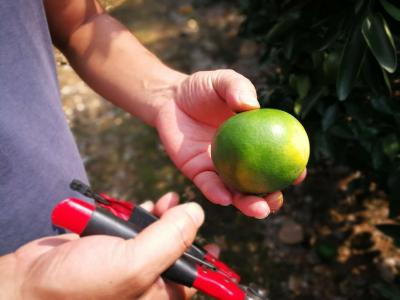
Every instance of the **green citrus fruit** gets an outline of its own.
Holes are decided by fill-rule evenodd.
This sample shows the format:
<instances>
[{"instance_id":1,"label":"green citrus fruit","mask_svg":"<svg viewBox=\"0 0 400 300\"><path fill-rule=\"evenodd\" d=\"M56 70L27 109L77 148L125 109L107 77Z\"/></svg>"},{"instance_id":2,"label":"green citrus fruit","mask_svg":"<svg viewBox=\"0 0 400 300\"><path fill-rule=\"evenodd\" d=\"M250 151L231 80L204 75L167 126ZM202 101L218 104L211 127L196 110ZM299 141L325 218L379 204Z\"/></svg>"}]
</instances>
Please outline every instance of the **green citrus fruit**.
<instances>
[{"instance_id":1,"label":"green citrus fruit","mask_svg":"<svg viewBox=\"0 0 400 300\"><path fill-rule=\"evenodd\" d=\"M216 133L212 146L212 159L217 171L224 182L234 189L244 193L257 194L264 194L285 188L293 182L302 172L305 168L309 157L309 142L307 134L303 127L297 119L288 113L275 109L258 109L237 114L223 123Z\"/></svg>"}]
</instances>

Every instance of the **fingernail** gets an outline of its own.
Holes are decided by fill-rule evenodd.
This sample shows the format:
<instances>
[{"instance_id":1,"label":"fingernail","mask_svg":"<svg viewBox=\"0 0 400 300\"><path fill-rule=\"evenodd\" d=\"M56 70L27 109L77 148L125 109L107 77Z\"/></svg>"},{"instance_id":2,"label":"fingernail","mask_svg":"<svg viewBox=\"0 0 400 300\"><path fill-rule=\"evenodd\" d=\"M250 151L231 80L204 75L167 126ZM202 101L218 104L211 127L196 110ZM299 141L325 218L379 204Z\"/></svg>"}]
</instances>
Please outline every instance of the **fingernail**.
<instances>
[{"instance_id":1,"label":"fingernail","mask_svg":"<svg viewBox=\"0 0 400 300\"><path fill-rule=\"evenodd\" d=\"M148 200L144 202L140 205L140 206L146 210L148 211L152 211L154 207L154 203L152 201Z\"/></svg>"},{"instance_id":2,"label":"fingernail","mask_svg":"<svg viewBox=\"0 0 400 300\"><path fill-rule=\"evenodd\" d=\"M185 209L186 213L190 216L197 226L200 227L204 221L204 213L200 205L196 204L198 203L188 203L185 205Z\"/></svg>"},{"instance_id":3,"label":"fingernail","mask_svg":"<svg viewBox=\"0 0 400 300\"><path fill-rule=\"evenodd\" d=\"M245 105L250 107L259 108L260 106L260 105L256 97L252 92L246 91L241 91L239 94L239 100L242 105Z\"/></svg>"},{"instance_id":4,"label":"fingernail","mask_svg":"<svg viewBox=\"0 0 400 300\"><path fill-rule=\"evenodd\" d=\"M224 197L223 199L222 197L219 203L221 206L228 206L232 204L231 200L227 197Z\"/></svg>"},{"instance_id":5,"label":"fingernail","mask_svg":"<svg viewBox=\"0 0 400 300\"><path fill-rule=\"evenodd\" d=\"M253 216L258 219L263 219L267 217L270 213L270 209L267 203L265 202L259 202L257 205L257 213Z\"/></svg>"},{"instance_id":6,"label":"fingernail","mask_svg":"<svg viewBox=\"0 0 400 300\"><path fill-rule=\"evenodd\" d=\"M154 204L151 200L147 200L145 201L140 205L149 206L150 206Z\"/></svg>"},{"instance_id":7,"label":"fingernail","mask_svg":"<svg viewBox=\"0 0 400 300\"><path fill-rule=\"evenodd\" d=\"M179 194L176 193L176 192L170 191L172 192L169 192L165 195L168 195L169 199L168 206L170 207L174 206L179 203Z\"/></svg>"},{"instance_id":8,"label":"fingernail","mask_svg":"<svg viewBox=\"0 0 400 300\"><path fill-rule=\"evenodd\" d=\"M275 196L274 194L272 198L272 199L269 200L268 203L273 213L281 207L283 203L283 196L281 192L276 192ZM270 197L273 195L271 194L269 197Z\"/></svg>"},{"instance_id":9,"label":"fingernail","mask_svg":"<svg viewBox=\"0 0 400 300\"><path fill-rule=\"evenodd\" d=\"M218 193L217 191L216 197L218 200L218 204L222 206L227 206L232 204L231 196L229 192L227 191L219 191Z\"/></svg>"},{"instance_id":10,"label":"fingernail","mask_svg":"<svg viewBox=\"0 0 400 300\"><path fill-rule=\"evenodd\" d=\"M278 198L278 202L280 208L283 204L283 195L281 192Z\"/></svg>"}]
</instances>

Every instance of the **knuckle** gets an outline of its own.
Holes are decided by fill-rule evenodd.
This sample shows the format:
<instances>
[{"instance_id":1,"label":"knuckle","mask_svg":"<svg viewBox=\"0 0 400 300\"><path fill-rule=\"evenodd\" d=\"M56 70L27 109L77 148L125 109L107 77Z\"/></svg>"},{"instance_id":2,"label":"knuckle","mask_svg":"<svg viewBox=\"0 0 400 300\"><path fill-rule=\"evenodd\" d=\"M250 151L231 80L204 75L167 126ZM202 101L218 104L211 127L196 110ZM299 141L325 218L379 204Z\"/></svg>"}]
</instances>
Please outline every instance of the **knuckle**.
<instances>
[{"instance_id":1,"label":"knuckle","mask_svg":"<svg viewBox=\"0 0 400 300\"><path fill-rule=\"evenodd\" d=\"M223 72L227 75L233 75L231 76L236 75L238 74L235 70L231 69L227 68L229 69L221 69L221 72Z\"/></svg>"},{"instance_id":2,"label":"knuckle","mask_svg":"<svg viewBox=\"0 0 400 300\"><path fill-rule=\"evenodd\" d=\"M179 219L175 218L171 218L171 221L169 222L171 231L176 240L177 240L178 246L183 251L189 247L191 245L193 238L192 228L195 226L194 222L190 216L185 212Z\"/></svg>"},{"instance_id":3,"label":"knuckle","mask_svg":"<svg viewBox=\"0 0 400 300\"><path fill-rule=\"evenodd\" d=\"M241 75L232 69L220 69L222 70L218 70L219 74L221 78L225 78L227 80L231 80Z\"/></svg>"}]
</instances>

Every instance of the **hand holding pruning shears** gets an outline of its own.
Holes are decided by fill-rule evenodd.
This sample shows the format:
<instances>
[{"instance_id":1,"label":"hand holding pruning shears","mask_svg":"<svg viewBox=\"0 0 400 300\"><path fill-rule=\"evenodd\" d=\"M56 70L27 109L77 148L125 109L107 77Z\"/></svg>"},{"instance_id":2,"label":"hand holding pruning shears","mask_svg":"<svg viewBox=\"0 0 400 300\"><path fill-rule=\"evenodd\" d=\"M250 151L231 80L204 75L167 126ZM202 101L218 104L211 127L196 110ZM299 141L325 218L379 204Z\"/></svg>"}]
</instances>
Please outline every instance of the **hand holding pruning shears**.
<instances>
[{"instance_id":1,"label":"hand holding pruning shears","mask_svg":"<svg viewBox=\"0 0 400 300\"><path fill-rule=\"evenodd\" d=\"M181 256L187 246L191 244L204 217L201 208L195 203L178 205L178 195L169 192L160 199L151 210L157 215L161 216L160 220L151 225L133 240L124 240L120 238L109 236L92 236L81 239L75 234L68 234L36 240L19 249L14 256L18 259L18 267L15 273L15 280L20 284L17 292L21 294L22 299L131 299L181 299L188 298L194 294L195 290L163 280L159 276L166 268ZM209 246L208 251L218 255L218 249L214 246ZM18 276L25 273L22 269L31 269L23 276Z\"/></svg>"},{"instance_id":2,"label":"hand holding pruning shears","mask_svg":"<svg viewBox=\"0 0 400 300\"><path fill-rule=\"evenodd\" d=\"M190 297L194 293L193 287L217 299L226 300L258 300L265 299L265 294L260 290L240 284L240 276L222 262L216 258L216 249L211 246L206 250L192 243L194 234L203 221L204 216L200 207L195 203L184 204L173 208L168 211L159 219L141 207L136 207L131 203L114 199L106 195L94 193L89 187L78 181L73 181L70 187L95 200L96 205L74 198L69 198L62 201L55 207L51 218L54 224L72 231L82 236L90 236L81 240L93 239L93 235L104 235L117 236L126 240L120 240L111 250L99 240L99 244L92 244L90 249L96 257L98 248L107 261L107 256L118 255L117 261L125 261L124 268L131 263L134 271L129 285L126 281L126 289L131 290L138 286L135 297L146 293L157 287L174 299ZM176 205L178 201L176 194L170 194L161 199L153 209L154 213L161 213L169 207ZM120 278L121 266L109 265L115 278ZM153 287L153 284L161 273L163 280L158 279L159 284ZM73 257L76 261L80 260L79 252L74 246L77 257ZM119 251L120 243L126 243L123 252ZM181 285L168 285L164 279ZM172 286L175 293L168 292ZM124 274L132 274L125 270ZM89 273L84 278L91 277Z\"/></svg>"}]
</instances>

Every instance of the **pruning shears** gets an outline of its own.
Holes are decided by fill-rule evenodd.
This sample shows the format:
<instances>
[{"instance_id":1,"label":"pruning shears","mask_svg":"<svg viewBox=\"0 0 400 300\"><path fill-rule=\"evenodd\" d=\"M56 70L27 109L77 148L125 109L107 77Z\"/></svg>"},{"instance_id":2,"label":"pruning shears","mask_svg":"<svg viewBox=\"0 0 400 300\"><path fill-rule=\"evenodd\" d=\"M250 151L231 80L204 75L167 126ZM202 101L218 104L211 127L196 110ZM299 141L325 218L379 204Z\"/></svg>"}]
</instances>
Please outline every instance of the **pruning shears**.
<instances>
[{"instance_id":1,"label":"pruning shears","mask_svg":"<svg viewBox=\"0 0 400 300\"><path fill-rule=\"evenodd\" d=\"M94 193L88 185L74 179L69 187L85 196L94 199L95 205L77 198L68 198L57 204L52 213L52 224L83 236L94 235L110 235L128 239L133 238L146 227L159 219L144 209L129 202L115 199L105 194ZM185 286L194 288L216 299L225 300L267 300L266 290L251 285L247 286L240 283L240 276L228 266L198 245L192 244L178 260L161 275L164 278Z\"/></svg>"}]
</instances>

